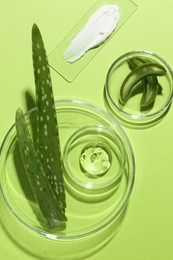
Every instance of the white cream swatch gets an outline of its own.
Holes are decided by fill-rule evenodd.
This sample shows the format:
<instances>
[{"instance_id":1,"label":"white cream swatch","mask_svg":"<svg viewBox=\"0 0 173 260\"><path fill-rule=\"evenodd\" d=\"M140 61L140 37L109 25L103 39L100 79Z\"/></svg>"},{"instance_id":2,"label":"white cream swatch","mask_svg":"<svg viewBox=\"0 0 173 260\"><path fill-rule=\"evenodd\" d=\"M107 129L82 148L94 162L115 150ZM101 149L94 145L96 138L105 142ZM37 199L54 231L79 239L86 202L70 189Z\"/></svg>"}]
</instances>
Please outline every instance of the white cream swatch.
<instances>
[{"instance_id":1,"label":"white cream swatch","mask_svg":"<svg viewBox=\"0 0 173 260\"><path fill-rule=\"evenodd\" d=\"M66 61L71 63L79 59L90 49L98 46L104 42L112 33L115 29L119 20L120 16L120 12L118 6L116 5L104 5L99 9L90 17L88 21L84 27L74 39L66 50L63 56Z\"/></svg>"}]
</instances>

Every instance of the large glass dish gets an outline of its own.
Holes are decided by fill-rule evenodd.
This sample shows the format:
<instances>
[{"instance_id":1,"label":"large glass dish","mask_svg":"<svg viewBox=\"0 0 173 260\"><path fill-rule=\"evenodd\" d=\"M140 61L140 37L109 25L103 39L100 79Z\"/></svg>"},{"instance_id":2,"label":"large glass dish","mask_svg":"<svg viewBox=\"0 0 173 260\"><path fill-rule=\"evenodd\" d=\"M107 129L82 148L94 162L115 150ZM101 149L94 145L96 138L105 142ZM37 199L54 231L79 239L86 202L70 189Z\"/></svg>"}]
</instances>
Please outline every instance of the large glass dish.
<instances>
[{"instance_id":1,"label":"large glass dish","mask_svg":"<svg viewBox=\"0 0 173 260\"><path fill-rule=\"evenodd\" d=\"M87 255L92 253L102 247L115 232L123 215L131 193L134 181L135 173L135 167L134 156L132 148L128 138L123 130L115 120L108 114L99 108L83 102L75 100L56 101L56 111L59 124L59 129L61 146L64 164L64 176L66 191L67 206L66 213L68 220L66 229L61 231L53 231L49 232L45 229L40 217L38 205L36 203L27 180L22 163L16 138L16 133L15 124L11 127L6 136L1 147L0 156L0 166L1 202L0 207L2 223L5 229L16 243L31 253L43 257L46 255L46 259L54 259L58 255L59 259L74 259L73 256L77 259L79 253L81 259ZM99 175L97 170L100 165L96 163L96 171L89 171L89 175L80 165L81 156L90 146L95 149L99 147L110 156L110 165ZM36 108L26 114L27 122L34 139L34 128L36 116ZM75 178L71 177L74 173Z\"/></svg>"}]
</instances>

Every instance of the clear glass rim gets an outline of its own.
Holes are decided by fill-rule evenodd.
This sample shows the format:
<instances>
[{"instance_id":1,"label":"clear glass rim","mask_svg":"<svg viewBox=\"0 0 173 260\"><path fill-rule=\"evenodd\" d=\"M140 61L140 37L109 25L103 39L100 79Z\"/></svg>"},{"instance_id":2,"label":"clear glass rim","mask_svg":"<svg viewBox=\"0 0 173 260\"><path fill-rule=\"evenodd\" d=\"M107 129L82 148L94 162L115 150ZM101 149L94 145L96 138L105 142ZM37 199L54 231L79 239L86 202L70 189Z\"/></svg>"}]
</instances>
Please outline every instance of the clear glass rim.
<instances>
[{"instance_id":1,"label":"clear glass rim","mask_svg":"<svg viewBox=\"0 0 173 260\"><path fill-rule=\"evenodd\" d=\"M111 65L107 73L106 77L105 86L105 91L109 102L110 101L111 102L111 106L114 111L114 107L120 114L119 117L125 116L124 120L126 121L126 118L133 121L134 119L135 121L134 123L140 124L141 123L142 124L144 120L152 121L154 119L158 116L159 117L169 106L173 98L173 85L172 88L171 94L168 100L163 107L159 110L155 112L148 115L143 115L142 113L139 115L134 115L130 113L128 113L119 108L112 98L109 89L109 77L112 71L112 70L117 63L122 60L127 56L134 54L144 54L151 55L155 57L161 61L167 68L171 76L173 82L173 72L171 67L167 62L167 61L160 56L153 52L145 50L134 50L125 53L116 59Z\"/></svg>"},{"instance_id":2,"label":"clear glass rim","mask_svg":"<svg viewBox=\"0 0 173 260\"><path fill-rule=\"evenodd\" d=\"M12 215L16 217L17 220L30 230L46 238L53 239L53 240L70 241L88 237L88 236L93 235L97 233L105 228L110 225L113 221L117 219L117 218L125 208L128 202L134 185L135 177L135 159L132 147L128 137L123 129L115 119L102 109L96 106L90 104L84 101L78 100L72 99L74 100L56 100L55 103L55 107L57 104L61 104L62 106L66 104L81 106L81 105L86 107L97 111L107 117L112 122L113 126L117 127L122 134L125 140L129 150L131 158L131 177L127 188L123 197L122 201L113 214L105 221L98 227L90 231L84 232L82 234L66 235L56 234L52 234L46 231L42 231L32 226L28 223L27 223L19 216L18 215L9 204L5 196L0 182L0 189L2 197L8 209ZM3 153L3 149L11 132L14 128L15 126L15 122L10 128L6 134L2 143L0 147L0 169L2 172L3 168L3 162L2 157ZM24 116L30 116L35 110L36 112L36 108L32 108L32 109L26 112ZM57 110L60 109L56 107Z\"/></svg>"},{"instance_id":3,"label":"clear glass rim","mask_svg":"<svg viewBox=\"0 0 173 260\"><path fill-rule=\"evenodd\" d=\"M117 175L108 180L103 183L99 184L93 184L91 187L91 184L88 188L91 190L99 190L108 188L108 187L113 185L120 177L123 170L125 166L126 153L124 145L121 139L117 136L116 135L111 128L112 127L107 127L99 125L95 126L96 125L89 125L91 126L81 128L74 133L73 136L68 139L65 146L63 155L64 161L64 166L67 172L68 177L82 188L87 188L86 185L86 183L82 182L80 179L76 178L74 174L72 172L67 162L68 161L67 156L68 158L68 152L70 147L75 140L77 140L78 137L83 135L88 131L99 133L99 132L103 134L104 133L110 134L110 138L112 137L112 138L116 136L118 139L118 147L121 157L120 167L118 171Z\"/></svg>"}]
</instances>

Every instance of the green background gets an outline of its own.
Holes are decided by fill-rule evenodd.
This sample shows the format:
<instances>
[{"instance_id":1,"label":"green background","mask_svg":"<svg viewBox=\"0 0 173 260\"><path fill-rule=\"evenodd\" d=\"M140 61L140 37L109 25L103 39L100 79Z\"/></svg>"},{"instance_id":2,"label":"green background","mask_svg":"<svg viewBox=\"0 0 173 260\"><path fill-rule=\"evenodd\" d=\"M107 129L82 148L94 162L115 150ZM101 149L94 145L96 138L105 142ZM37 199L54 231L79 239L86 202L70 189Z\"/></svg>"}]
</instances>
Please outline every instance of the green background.
<instances>
[{"instance_id":1,"label":"green background","mask_svg":"<svg viewBox=\"0 0 173 260\"><path fill-rule=\"evenodd\" d=\"M137 130L125 128L133 147L136 160L136 179L126 216L117 235L99 252L87 259L91 260L113 259L122 260L173 260L173 205L172 201L173 195L173 165L172 161L173 151L173 108L171 107L168 113L159 124L150 128ZM34 22L38 25L42 33L48 54L52 51L63 38L82 17L95 1L91 0L68 0L64 1L50 0L32 0L28 1L18 0L0 0L0 45L1 49L0 56L1 69L0 78L0 142L2 142L6 133L14 121L14 115L17 107L22 107L26 111L25 97L27 92L34 96L34 83L31 50L31 28ZM55 98L60 99L81 99L105 109L103 98L103 90L106 74L111 63L123 53L137 49L153 51L163 57L173 67L173 35L171 28L173 21L173 1L169 0L162 1L158 0L134 0L139 8L122 27L115 34L72 83L69 83L53 70L51 72ZM35 260L35 258L28 255L14 244L0 225L0 258L8 260Z\"/></svg>"}]
</instances>

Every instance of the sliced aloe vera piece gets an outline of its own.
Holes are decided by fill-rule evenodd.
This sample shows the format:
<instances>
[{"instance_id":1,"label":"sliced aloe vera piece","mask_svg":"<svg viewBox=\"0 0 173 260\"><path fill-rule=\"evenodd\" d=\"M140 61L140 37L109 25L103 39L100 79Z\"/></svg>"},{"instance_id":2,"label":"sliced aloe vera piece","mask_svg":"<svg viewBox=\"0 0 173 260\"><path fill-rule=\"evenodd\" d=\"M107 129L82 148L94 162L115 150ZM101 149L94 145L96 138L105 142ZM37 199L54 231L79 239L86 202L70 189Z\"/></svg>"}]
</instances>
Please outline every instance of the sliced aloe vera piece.
<instances>
[{"instance_id":1,"label":"sliced aloe vera piece","mask_svg":"<svg viewBox=\"0 0 173 260\"><path fill-rule=\"evenodd\" d=\"M63 211L57 202L56 198L48 181L46 177L45 172L35 150L33 142L29 132L23 111L19 108L16 112L16 125L17 137L22 159L30 185L36 200L39 206L45 221L45 223L49 229L51 229L65 224L66 218Z\"/></svg>"},{"instance_id":2,"label":"sliced aloe vera piece","mask_svg":"<svg viewBox=\"0 0 173 260\"><path fill-rule=\"evenodd\" d=\"M145 86L141 100L140 105L141 110L144 110L148 108L152 105L153 105L159 90L159 86L158 81L156 77L148 76L147 79L148 83Z\"/></svg>"},{"instance_id":3,"label":"sliced aloe vera piece","mask_svg":"<svg viewBox=\"0 0 173 260\"><path fill-rule=\"evenodd\" d=\"M120 102L124 105L127 98L136 84L137 83L142 79L149 76L164 76L166 73L166 69L165 71L164 67L159 64L155 63L145 63L141 65L132 70L127 76L123 82L120 91Z\"/></svg>"},{"instance_id":4,"label":"sliced aloe vera piece","mask_svg":"<svg viewBox=\"0 0 173 260\"><path fill-rule=\"evenodd\" d=\"M148 63L153 62L149 59L148 59L140 57L135 57L131 59L130 59L127 61L130 69L133 70L139 66L145 63ZM150 76L146 76L146 84L152 85L153 87L153 84L156 85L155 82L157 81L157 77L154 75ZM162 86L158 83L159 84L158 95L161 95L162 93ZM148 87L149 86L145 87L148 88Z\"/></svg>"},{"instance_id":5,"label":"sliced aloe vera piece","mask_svg":"<svg viewBox=\"0 0 173 260\"><path fill-rule=\"evenodd\" d=\"M41 34L38 27L34 23L32 30L32 40L33 60L34 74L35 78L36 92L36 104L38 108L37 115L37 141L36 146L38 155L51 186L55 193L59 204L64 210L66 206L64 183L63 178L62 161L61 157L59 136L58 125L56 114L52 85L49 66L46 52Z\"/></svg>"}]
</instances>

